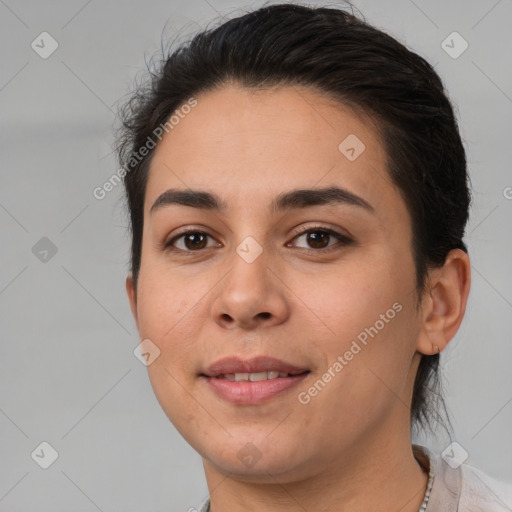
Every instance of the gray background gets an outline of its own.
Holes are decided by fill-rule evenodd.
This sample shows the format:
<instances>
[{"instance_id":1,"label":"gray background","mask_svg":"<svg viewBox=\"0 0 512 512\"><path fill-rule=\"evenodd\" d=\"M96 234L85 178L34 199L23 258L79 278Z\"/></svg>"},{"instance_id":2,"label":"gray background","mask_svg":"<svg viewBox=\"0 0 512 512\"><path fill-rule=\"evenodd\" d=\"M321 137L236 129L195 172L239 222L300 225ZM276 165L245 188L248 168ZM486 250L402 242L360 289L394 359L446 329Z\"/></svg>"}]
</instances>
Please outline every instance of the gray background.
<instances>
[{"instance_id":1,"label":"gray background","mask_svg":"<svg viewBox=\"0 0 512 512\"><path fill-rule=\"evenodd\" d=\"M131 353L139 341L123 287L130 251L120 185L100 201L91 194L118 169L111 149L115 104L130 89L146 58L159 49L161 35L190 34L215 18L263 4L230 0L144 1L28 1L0 0L0 58L1 156L0 223L2 231L2 256L0 278L1 336L0 377L0 511L171 511L197 507L207 494L200 458L181 438L161 410L153 394L144 367ZM355 1L369 21L393 34L435 65L457 106L474 189L474 200L467 235L473 269L472 289L465 321L442 359L448 402L458 441L470 455L468 460L496 478L512 480L512 388L511 355L512 278L510 273L512 196L511 153L512 74L510 64L512 4L511 0L459 1ZM42 59L30 46L42 31L48 31L60 46L48 59ZM467 50L455 60L446 53L440 43L455 30L470 44ZM51 444L60 456L46 471L30 455L43 440ZM45 236L58 248L42 261L40 241ZM446 441L428 442L441 451Z\"/></svg>"}]
</instances>

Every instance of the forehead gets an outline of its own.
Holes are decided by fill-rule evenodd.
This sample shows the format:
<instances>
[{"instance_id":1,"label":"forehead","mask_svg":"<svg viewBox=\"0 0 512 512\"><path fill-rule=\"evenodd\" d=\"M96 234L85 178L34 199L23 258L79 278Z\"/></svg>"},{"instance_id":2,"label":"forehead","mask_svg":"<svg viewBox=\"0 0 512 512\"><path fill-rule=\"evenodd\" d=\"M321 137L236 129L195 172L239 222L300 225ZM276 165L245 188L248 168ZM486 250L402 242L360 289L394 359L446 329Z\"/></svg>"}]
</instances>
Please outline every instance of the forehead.
<instances>
[{"instance_id":1,"label":"forehead","mask_svg":"<svg viewBox=\"0 0 512 512\"><path fill-rule=\"evenodd\" d=\"M275 196L285 190L300 188L326 187L336 183L363 197L379 191L380 200L400 200L387 172L387 157L373 122L368 116L362 115L316 91L305 87L291 86L260 90L251 90L237 86L227 86L195 96L198 104L180 119L158 144L152 159L146 191L145 216L158 196L168 188L197 189L215 191L229 202L238 201L254 206L258 203L270 203Z\"/></svg>"}]
</instances>

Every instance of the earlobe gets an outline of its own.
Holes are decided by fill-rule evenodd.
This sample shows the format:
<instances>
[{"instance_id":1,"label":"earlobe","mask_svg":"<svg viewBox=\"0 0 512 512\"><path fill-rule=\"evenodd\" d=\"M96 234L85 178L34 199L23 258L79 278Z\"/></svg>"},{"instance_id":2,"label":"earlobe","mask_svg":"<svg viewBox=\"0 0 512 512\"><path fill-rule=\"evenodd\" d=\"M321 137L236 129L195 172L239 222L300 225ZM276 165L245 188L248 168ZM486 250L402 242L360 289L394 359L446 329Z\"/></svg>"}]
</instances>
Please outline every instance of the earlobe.
<instances>
[{"instance_id":1,"label":"earlobe","mask_svg":"<svg viewBox=\"0 0 512 512\"><path fill-rule=\"evenodd\" d=\"M427 281L422 304L422 324L417 349L421 353L427 355L433 355L444 350L456 333L463 319L466 307L470 286L470 262L467 253L459 249L454 249L449 253L443 266L432 270Z\"/></svg>"},{"instance_id":2,"label":"earlobe","mask_svg":"<svg viewBox=\"0 0 512 512\"><path fill-rule=\"evenodd\" d=\"M125 286L126 284L126 290L128 297L132 314L134 318L138 330L137 300L137 293L134 282L132 272L127 275Z\"/></svg>"}]
</instances>

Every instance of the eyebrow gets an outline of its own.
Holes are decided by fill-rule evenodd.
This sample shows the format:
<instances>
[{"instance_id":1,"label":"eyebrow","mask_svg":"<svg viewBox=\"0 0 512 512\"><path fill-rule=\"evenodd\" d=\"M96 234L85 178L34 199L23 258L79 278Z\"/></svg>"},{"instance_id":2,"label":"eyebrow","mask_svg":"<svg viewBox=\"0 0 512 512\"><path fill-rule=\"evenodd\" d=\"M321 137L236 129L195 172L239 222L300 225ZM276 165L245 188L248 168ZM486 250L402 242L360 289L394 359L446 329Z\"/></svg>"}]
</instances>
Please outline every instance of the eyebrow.
<instances>
[{"instance_id":1,"label":"eyebrow","mask_svg":"<svg viewBox=\"0 0 512 512\"><path fill-rule=\"evenodd\" d=\"M270 206L271 210L276 213L287 210L304 208L321 205L342 204L359 207L374 213L374 208L366 200L347 190L336 186L326 188L314 189L298 189L279 194L272 202ZM192 207L204 210L223 212L227 209L227 204L218 196L207 191L170 189L159 195L151 207L150 214L166 206L175 204Z\"/></svg>"}]
</instances>

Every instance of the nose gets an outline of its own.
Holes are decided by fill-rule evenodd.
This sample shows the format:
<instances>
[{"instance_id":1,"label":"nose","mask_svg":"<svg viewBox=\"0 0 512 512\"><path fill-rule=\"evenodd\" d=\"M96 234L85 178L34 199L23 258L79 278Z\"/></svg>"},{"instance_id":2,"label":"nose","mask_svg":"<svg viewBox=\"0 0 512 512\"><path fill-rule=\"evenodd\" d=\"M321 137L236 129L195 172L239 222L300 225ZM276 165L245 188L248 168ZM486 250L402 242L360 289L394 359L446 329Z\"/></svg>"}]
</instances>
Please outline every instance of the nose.
<instances>
[{"instance_id":1,"label":"nose","mask_svg":"<svg viewBox=\"0 0 512 512\"><path fill-rule=\"evenodd\" d=\"M289 315L289 303L285 294L286 287L283 283L282 278L277 278L278 272L270 267L264 250L254 261L248 262L237 253L233 253L232 264L228 273L220 283L212 307L211 313L215 322L221 327L229 329L238 328L249 330L257 328L276 326L286 321Z\"/></svg>"}]
</instances>

